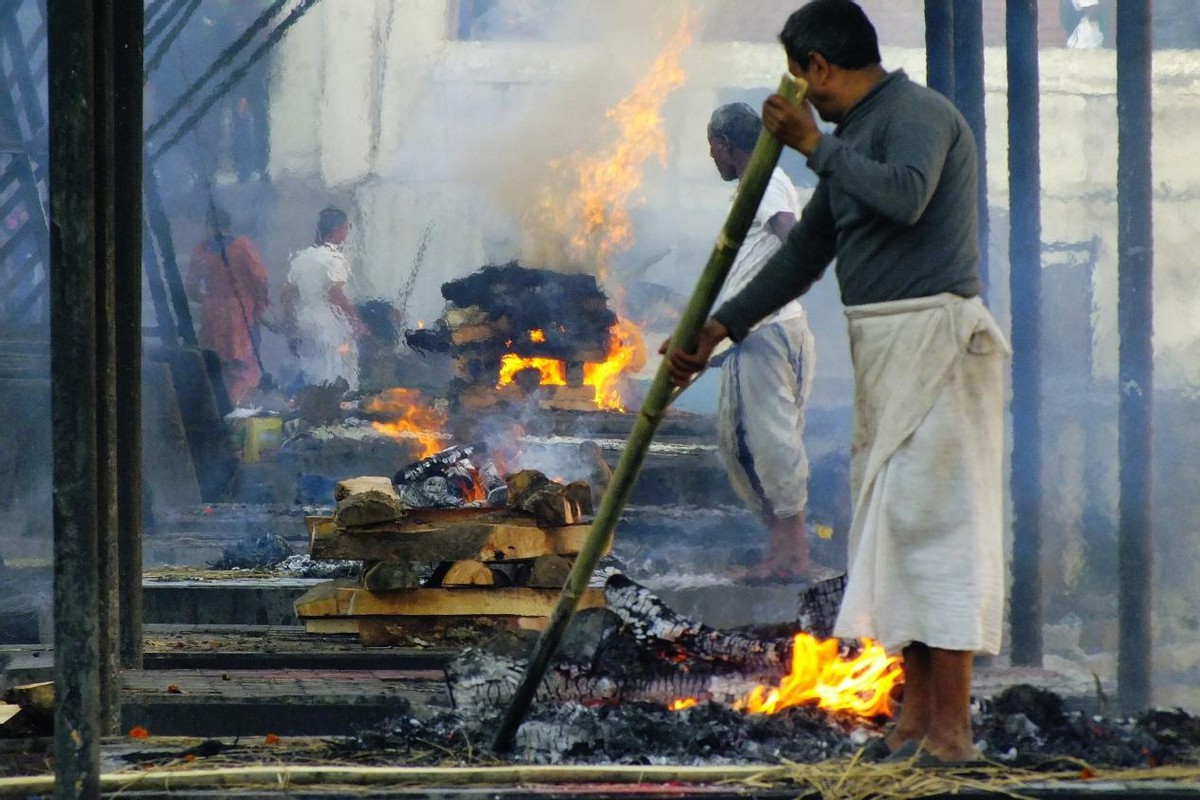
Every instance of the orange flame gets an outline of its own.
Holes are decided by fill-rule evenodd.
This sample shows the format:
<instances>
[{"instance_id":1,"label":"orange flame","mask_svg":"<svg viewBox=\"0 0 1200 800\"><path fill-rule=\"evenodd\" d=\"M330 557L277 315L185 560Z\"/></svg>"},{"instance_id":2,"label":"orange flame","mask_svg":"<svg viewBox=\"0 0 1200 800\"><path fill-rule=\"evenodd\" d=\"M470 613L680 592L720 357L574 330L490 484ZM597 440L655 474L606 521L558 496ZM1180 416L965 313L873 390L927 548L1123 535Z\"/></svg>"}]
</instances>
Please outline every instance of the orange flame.
<instances>
[{"instance_id":1,"label":"orange flame","mask_svg":"<svg viewBox=\"0 0 1200 800\"><path fill-rule=\"evenodd\" d=\"M698 705L698 699L691 697L690 697L673 700L668 706L668 711L678 711Z\"/></svg>"},{"instance_id":2,"label":"orange flame","mask_svg":"<svg viewBox=\"0 0 1200 800\"><path fill-rule=\"evenodd\" d=\"M448 421L447 414L423 403L420 394L417 390L399 387L386 390L368 401L364 409L369 413L395 417L392 421L371 423L376 431L398 439L414 439L420 447L419 459L424 459L444 449L447 444L442 432Z\"/></svg>"},{"instance_id":3,"label":"orange flame","mask_svg":"<svg viewBox=\"0 0 1200 800\"><path fill-rule=\"evenodd\" d=\"M502 387L512 383L517 373L527 369L536 369L540 374L539 384L544 385L566 385L566 371L564 361L542 357L523 358L513 353L503 355L497 386Z\"/></svg>"},{"instance_id":4,"label":"orange flame","mask_svg":"<svg viewBox=\"0 0 1200 800\"><path fill-rule=\"evenodd\" d=\"M639 329L631 321L618 319L617 323L610 329L610 341L606 359L603 363L584 364L584 384L594 388L596 405L601 409L625 411L618 384L625 373L637 371L645 365L646 351Z\"/></svg>"},{"instance_id":5,"label":"orange flame","mask_svg":"<svg viewBox=\"0 0 1200 800\"><path fill-rule=\"evenodd\" d=\"M888 655L883 647L871 640L864 640L862 651L855 659L844 659L839 656L839 639L819 640L803 632L794 636L791 673L783 677L778 688L756 687L748 697L735 704L736 708L753 713L772 714L791 706L812 705L831 711L844 711L864 717L891 715L890 691L902 678L901 659Z\"/></svg>"},{"instance_id":6,"label":"orange flame","mask_svg":"<svg viewBox=\"0 0 1200 800\"><path fill-rule=\"evenodd\" d=\"M544 343L546 340L545 333L540 329L534 329L529 332L530 341L534 343Z\"/></svg>"},{"instance_id":7,"label":"orange flame","mask_svg":"<svg viewBox=\"0 0 1200 800\"><path fill-rule=\"evenodd\" d=\"M688 13L682 18L679 28L629 95L606 113L618 130L617 141L603 153L588 158L577 153L569 158L552 162L551 167L562 169L566 162L577 163L578 186L565 201L547 188L536 206L529 213L530 220L545 233L556 233L567 240L565 256L579 263L594 266L598 276L603 277L612 255L629 247L632 240L632 226L627 204L641 185L643 163L652 155L665 165L667 158L667 143L664 124L660 109L669 95L685 83L686 75L680 59L692 40L693 14Z\"/></svg>"}]
</instances>

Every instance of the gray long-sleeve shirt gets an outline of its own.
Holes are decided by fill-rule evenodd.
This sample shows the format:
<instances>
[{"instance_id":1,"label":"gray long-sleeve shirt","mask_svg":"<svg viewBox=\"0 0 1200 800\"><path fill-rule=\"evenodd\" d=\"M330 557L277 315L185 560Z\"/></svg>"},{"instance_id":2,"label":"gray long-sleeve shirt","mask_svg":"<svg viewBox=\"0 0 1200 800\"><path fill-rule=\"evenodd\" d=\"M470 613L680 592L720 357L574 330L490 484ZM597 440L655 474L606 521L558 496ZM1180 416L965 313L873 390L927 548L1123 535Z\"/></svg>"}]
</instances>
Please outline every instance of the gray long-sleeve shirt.
<instances>
[{"instance_id":1,"label":"gray long-sleeve shirt","mask_svg":"<svg viewBox=\"0 0 1200 800\"><path fill-rule=\"evenodd\" d=\"M848 306L950 293L970 298L979 294L976 191L976 149L971 129L952 103L935 91L911 82L902 70L888 74L844 116L833 135L826 135L807 161L821 181L783 245L749 285L719 308L713 316L727 328L732 339L739 342L756 322L808 290L834 258L843 303Z\"/></svg>"}]
</instances>

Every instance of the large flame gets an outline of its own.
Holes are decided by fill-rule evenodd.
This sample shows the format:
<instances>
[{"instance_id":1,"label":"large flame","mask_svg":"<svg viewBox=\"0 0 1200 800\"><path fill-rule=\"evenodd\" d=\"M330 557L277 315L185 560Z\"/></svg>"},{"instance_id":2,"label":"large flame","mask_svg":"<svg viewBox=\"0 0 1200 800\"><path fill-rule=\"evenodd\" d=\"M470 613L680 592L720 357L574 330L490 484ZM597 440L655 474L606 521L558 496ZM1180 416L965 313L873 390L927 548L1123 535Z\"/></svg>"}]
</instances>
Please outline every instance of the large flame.
<instances>
[{"instance_id":1,"label":"large flame","mask_svg":"<svg viewBox=\"0 0 1200 800\"><path fill-rule=\"evenodd\" d=\"M526 224L536 230L529 231L537 239L556 236L566 240L564 256L575 263L591 266L602 279L613 254L627 249L632 242L632 226L627 206L641 185L643 164L652 155L665 165L667 158L667 141L661 108L667 97L685 83L686 74L681 65L682 54L692 41L693 13L686 13L678 29L630 94L606 112L617 128L616 141L601 153L592 155L577 154L550 163L557 170L575 170L578 183L566 199L548 187L526 218ZM545 252L539 258L550 260L556 256Z\"/></svg>"},{"instance_id":2,"label":"large flame","mask_svg":"<svg viewBox=\"0 0 1200 800\"><path fill-rule=\"evenodd\" d=\"M376 430L394 438L415 440L421 452L415 458L424 459L444 449L448 444L443 432L448 420L445 413L424 403L419 392L414 389L395 387L386 390L368 401L364 410L371 414L390 417L390 421L378 421L371 423Z\"/></svg>"},{"instance_id":3,"label":"large flame","mask_svg":"<svg viewBox=\"0 0 1200 800\"><path fill-rule=\"evenodd\" d=\"M631 321L619 319L610 330L610 342L605 362L584 364L584 384L594 388L596 405L601 409L625 411L619 384L622 376L628 372L635 372L645 366L646 352L640 330Z\"/></svg>"},{"instance_id":4,"label":"large flame","mask_svg":"<svg viewBox=\"0 0 1200 800\"><path fill-rule=\"evenodd\" d=\"M509 353L502 357L497 387L503 387L514 382L516 374L527 369L533 369L538 371L540 376L539 385L566 385L566 370L564 361L542 357L532 357L524 358L513 353Z\"/></svg>"},{"instance_id":5,"label":"large flame","mask_svg":"<svg viewBox=\"0 0 1200 800\"><path fill-rule=\"evenodd\" d=\"M818 639L802 633L794 636L791 673L782 679L778 688L756 687L748 697L736 704L737 708L753 713L776 713L788 707L800 705L816 705L826 710L847 712L864 717L891 715L890 692L902 677L901 660L888 655L882 646L871 640L864 640L861 653L853 659L843 659L839 654L839 639Z\"/></svg>"}]
</instances>

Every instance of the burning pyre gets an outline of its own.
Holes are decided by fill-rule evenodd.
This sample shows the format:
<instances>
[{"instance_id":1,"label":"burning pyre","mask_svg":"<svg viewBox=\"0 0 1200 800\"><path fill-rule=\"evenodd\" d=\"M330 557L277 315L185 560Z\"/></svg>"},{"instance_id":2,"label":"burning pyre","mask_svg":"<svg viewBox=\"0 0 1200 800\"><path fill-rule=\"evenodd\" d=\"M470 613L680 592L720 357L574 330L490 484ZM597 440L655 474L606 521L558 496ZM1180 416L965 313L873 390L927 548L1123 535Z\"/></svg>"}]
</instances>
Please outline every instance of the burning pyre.
<instances>
[{"instance_id":1,"label":"burning pyre","mask_svg":"<svg viewBox=\"0 0 1200 800\"><path fill-rule=\"evenodd\" d=\"M407 332L408 344L420 350L449 353L456 368L450 392L457 407L467 410L489 410L508 402L519 403L531 398L542 407L580 411L625 409L621 391L621 379L645 365L645 349L637 327L615 315L594 276L526 268L513 264L485 267L469 276L443 285L442 293L450 305L433 327Z\"/></svg>"}]
</instances>

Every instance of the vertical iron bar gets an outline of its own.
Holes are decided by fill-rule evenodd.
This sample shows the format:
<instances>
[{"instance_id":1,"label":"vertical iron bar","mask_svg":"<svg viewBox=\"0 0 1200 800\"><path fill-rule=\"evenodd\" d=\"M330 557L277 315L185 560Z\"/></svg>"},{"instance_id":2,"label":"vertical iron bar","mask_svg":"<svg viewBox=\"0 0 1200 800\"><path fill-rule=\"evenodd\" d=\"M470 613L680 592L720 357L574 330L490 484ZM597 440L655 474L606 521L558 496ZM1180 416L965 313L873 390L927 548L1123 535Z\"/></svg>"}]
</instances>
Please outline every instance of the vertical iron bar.
<instances>
[{"instance_id":1,"label":"vertical iron bar","mask_svg":"<svg viewBox=\"0 0 1200 800\"><path fill-rule=\"evenodd\" d=\"M1011 408L1013 431L1010 483L1013 507L1013 579L1009 612L1013 664L1041 667L1043 655L1040 559L1041 415L1041 323L1040 120L1038 28L1038 0L1006 0L1009 168L1011 333L1013 347Z\"/></svg>"},{"instance_id":2,"label":"vertical iron bar","mask_svg":"<svg viewBox=\"0 0 1200 800\"><path fill-rule=\"evenodd\" d=\"M51 234L51 404L54 460L53 481L55 662L56 705L54 726L56 794L59 799L99 797L100 673L97 631L98 626L96 401L95 256L94 120L90 107L95 95L94 54L94 6L92 0L47 0L49 129L52 180L50 184Z\"/></svg>"},{"instance_id":3,"label":"vertical iron bar","mask_svg":"<svg viewBox=\"0 0 1200 800\"><path fill-rule=\"evenodd\" d=\"M117 306L114 260L114 172L112 0L99 0L95 3L93 21L95 86L92 104L94 121L95 211L96 339L97 440L98 534L100 699L101 727L106 736L117 733L119 710L119 688L118 684L120 607L117 526L118 491L117 486L116 340L115 311Z\"/></svg>"},{"instance_id":4,"label":"vertical iron bar","mask_svg":"<svg viewBox=\"0 0 1200 800\"><path fill-rule=\"evenodd\" d=\"M954 30L954 4L943 0L925 0L925 28L927 85L952 100L955 95Z\"/></svg>"},{"instance_id":5,"label":"vertical iron bar","mask_svg":"<svg viewBox=\"0 0 1200 800\"><path fill-rule=\"evenodd\" d=\"M987 195L988 186L987 173L983 27L982 0L955 0L953 15L954 43L954 96L956 104L967 120L973 132L977 148L977 191L979 270L985 301L990 287L989 262L989 242L990 230Z\"/></svg>"},{"instance_id":6,"label":"vertical iron bar","mask_svg":"<svg viewBox=\"0 0 1200 800\"><path fill-rule=\"evenodd\" d=\"M1118 690L1121 709L1131 713L1145 708L1150 702L1151 634L1150 604L1152 575L1151 460L1153 372L1153 311L1152 298L1153 244L1151 143L1152 139L1152 88L1151 3L1124 2L1117 4L1118 229L1118 301L1119 353L1119 543L1118 593L1119 613Z\"/></svg>"},{"instance_id":7,"label":"vertical iron bar","mask_svg":"<svg viewBox=\"0 0 1200 800\"><path fill-rule=\"evenodd\" d=\"M144 8L143 0L114 0L115 207L120 210L114 222L117 308L116 317L117 380L116 397L119 412L117 421L118 533L120 604L120 666L127 669L141 669L143 651L142 628L142 435L141 420L142 306L142 219L143 95L142 91Z\"/></svg>"}]
</instances>

